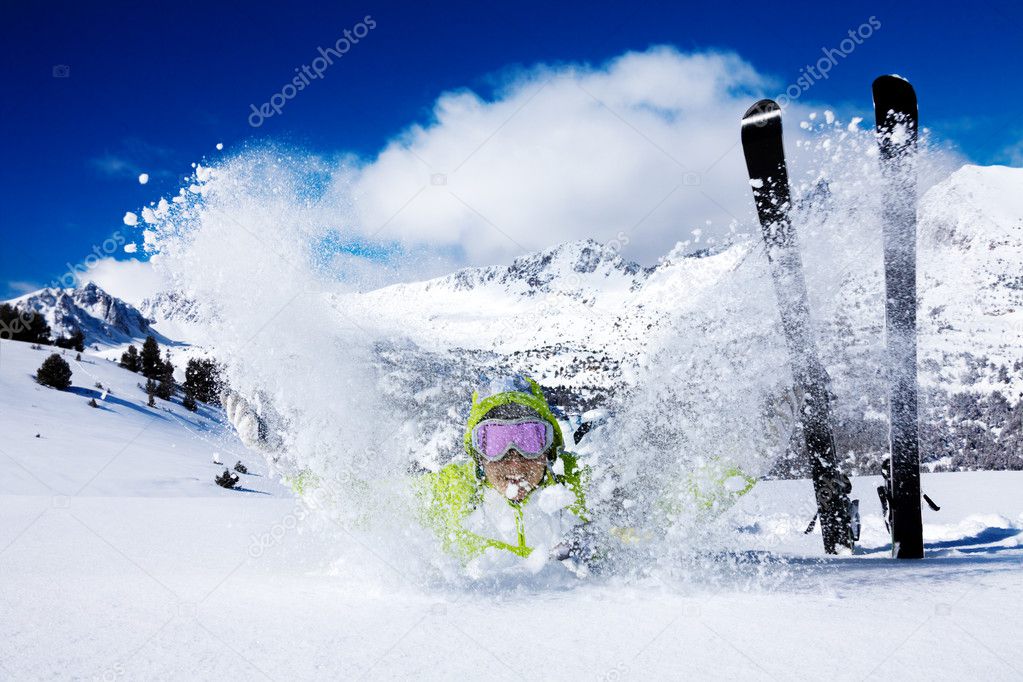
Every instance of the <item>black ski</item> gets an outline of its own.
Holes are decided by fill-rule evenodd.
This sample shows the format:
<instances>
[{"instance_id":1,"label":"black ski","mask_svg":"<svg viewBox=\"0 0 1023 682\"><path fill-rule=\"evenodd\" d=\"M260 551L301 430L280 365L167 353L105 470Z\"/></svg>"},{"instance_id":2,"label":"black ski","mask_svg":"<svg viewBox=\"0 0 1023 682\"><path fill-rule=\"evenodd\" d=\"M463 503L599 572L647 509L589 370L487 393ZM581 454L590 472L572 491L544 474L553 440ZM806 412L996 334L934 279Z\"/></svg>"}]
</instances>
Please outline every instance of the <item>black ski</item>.
<instances>
[{"instance_id":1,"label":"black ski","mask_svg":"<svg viewBox=\"0 0 1023 682\"><path fill-rule=\"evenodd\" d=\"M818 356L811 328L807 292L795 232L789 218L791 200L782 140L781 110L773 100L761 100L747 111L742 120L742 142L755 202L769 259L783 330L790 355L794 379L804 398L801 414L801 428L810 463L825 551L831 554L837 553L839 547L853 548L853 535L848 494L852 486L839 467L831 424L829 385L827 374Z\"/></svg>"},{"instance_id":2,"label":"black ski","mask_svg":"<svg viewBox=\"0 0 1023 682\"><path fill-rule=\"evenodd\" d=\"M899 76L885 75L876 79L873 84L876 130L885 187L883 198L883 231L886 293L886 338L889 382L890 450L886 480L893 557L901 558L922 558L924 554L922 531L918 419L916 321L916 180L914 164L918 127L918 111L916 95L910 83Z\"/></svg>"}]
</instances>

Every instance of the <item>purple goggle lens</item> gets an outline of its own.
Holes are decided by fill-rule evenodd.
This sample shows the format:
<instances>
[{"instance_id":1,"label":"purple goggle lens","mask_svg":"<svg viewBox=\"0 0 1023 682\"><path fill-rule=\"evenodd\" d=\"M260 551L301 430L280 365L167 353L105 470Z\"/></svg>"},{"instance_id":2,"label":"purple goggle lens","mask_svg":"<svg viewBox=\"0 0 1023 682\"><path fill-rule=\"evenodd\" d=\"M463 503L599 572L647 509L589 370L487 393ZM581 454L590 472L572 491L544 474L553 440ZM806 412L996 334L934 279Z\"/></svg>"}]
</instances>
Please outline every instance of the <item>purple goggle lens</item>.
<instances>
[{"instance_id":1,"label":"purple goggle lens","mask_svg":"<svg viewBox=\"0 0 1023 682\"><path fill-rule=\"evenodd\" d=\"M553 427L545 421L532 419L526 420L505 420L493 419L481 422L473 428L472 437L475 448L489 461L497 461L504 457L511 449L515 449L528 459L534 459L542 455L553 443Z\"/></svg>"}]
</instances>

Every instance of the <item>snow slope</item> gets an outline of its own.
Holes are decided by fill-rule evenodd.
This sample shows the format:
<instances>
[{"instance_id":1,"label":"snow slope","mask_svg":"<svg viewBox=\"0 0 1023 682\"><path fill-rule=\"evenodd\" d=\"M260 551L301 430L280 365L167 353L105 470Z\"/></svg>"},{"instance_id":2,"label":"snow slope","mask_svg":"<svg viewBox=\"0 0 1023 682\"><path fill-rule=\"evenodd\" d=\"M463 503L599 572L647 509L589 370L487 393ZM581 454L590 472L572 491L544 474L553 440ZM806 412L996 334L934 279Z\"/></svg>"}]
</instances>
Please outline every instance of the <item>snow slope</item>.
<instances>
[{"instance_id":1,"label":"snow slope","mask_svg":"<svg viewBox=\"0 0 1023 682\"><path fill-rule=\"evenodd\" d=\"M1023 472L927 473L922 484L943 510L924 509L928 559L900 564L891 560L872 477L854 478L854 495L862 500L865 527L855 556L822 558L819 535L802 534L814 504L809 480L764 481L710 529L734 550L694 559L691 565L656 566L640 577L595 576L570 584L510 575L495 583L440 583L375 550L357 528L336 526L301 505L265 476L243 476L245 491L227 491L212 484L214 451L227 463L239 458L261 475L258 459L239 450L213 410L189 414L176 405L147 409L135 375L87 354L76 364L73 389L64 393L36 385L29 376L47 354L15 341L0 344L0 425L5 436L0 451L0 678L7 679L363 679L424 678L656 679L684 677L798 679L826 676L837 679L1022 679L1023 669L1017 650L1023 631ZM104 399L92 386L97 380L113 391ZM527 635L531 623L542 629L533 639ZM86 406L93 395L104 407Z\"/></svg>"},{"instance_id":2,"label":"snow slope","mask_svg":"<svg viewBox=\"0 0 1023 682\"><path fill-rule=\"evenodd\" d=\"M73 371L71 388L64 392L41 386L31 377L53 349L33 350L29 344L5 340L0 343L0 430L4 435L0 450L3 475L0 479L0 495L33 495L50 492L64 496L113 495L127 497L235 496L243 494L217 487L211 479L225 467L213 464L214 455L228 467L241 459L254 474L243 477L243 486L256 492L274 495L287 494L279 485L266 477L263 459L247 453L216 409L202 405L196 414L183 409L177 396L172 404L158 399L155 408L146 407L147 396L139 386L145 379L97 356L83 352L80 363L72 350L63 355ZM94 397L100 407L94 409L87 404Z\"/></svg>"},{"instance_id":3,"label":"snow slope","mask_svg":"<svg viewBox=\"0 0 1023 682\"><path fill-rule=\"evenodd\" d=\"M25 495L0 494L0 676L9 679L500 679L806 679L1011 680L1023 678L1018 644L1023 634L1023 495L1023 474L1016 472L925 474L924 487L944 507L940 513L926 512L927 560L897 563L887 558L871 477L853 481L868 518L862 550L850 558L820 558L819 537L802 535L812 494L809 481L764 481L722 524L722 531L741 535L749 551L717 557L680 578L657 572L630 581L598 577L556 588L530 581L439 587L383 558L346 529L319 529L291 500L244 494L175 498L108 495L57 496L42 488Z\"/></svg>"}]
</instances>

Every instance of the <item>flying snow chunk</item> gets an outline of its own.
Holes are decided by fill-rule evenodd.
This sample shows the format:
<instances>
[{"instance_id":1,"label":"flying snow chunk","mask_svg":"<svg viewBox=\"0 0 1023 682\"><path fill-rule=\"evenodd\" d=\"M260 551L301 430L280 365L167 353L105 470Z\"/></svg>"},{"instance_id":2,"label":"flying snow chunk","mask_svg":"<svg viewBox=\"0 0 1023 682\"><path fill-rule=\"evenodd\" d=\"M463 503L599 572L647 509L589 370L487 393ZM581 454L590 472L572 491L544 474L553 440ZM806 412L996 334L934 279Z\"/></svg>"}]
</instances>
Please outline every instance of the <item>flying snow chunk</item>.
<instances>
[{"instance_id":1,"label":"flying snow chunk","mask_svg":"<svg viewBox=\"0 0 1023 682\"><path fill-rule=\"evenodd\" d=\"M137 252L137 244L133 243L128 243L124 245L124 253L133 253Z\"/></svg>"},{"instance_id":2,"label":"flying snow chunk","mask_svg":"<svg viewBox=\"0 0 1023 682\"><path fill-rule=\"evenodd\" d=\"M854 116L851 120L846 129L851 132L855 132L858 128L859 123L863 122L863 117Z\"/></svg>"},{"instance_id":3,"label":"flying snow chunk","mask_svg":"<svg viewBox=\"0 0 1023 682\"><path fill-rule=\"evenodd\" d=\"M219 151L223 150L224 146L223 143L217 143L216 145L216 149Z\"/></svg>"},{"instance_id":4,"label":"flying snow chunk","mask_svg":"<svg viewBox=\"0 0 1023 682\"><path fill-rule=\"evenodd\" d=\"M149 180L149 175L146 173L141 173L138 177L138 182L143 185L147 184Z\"/></svg>"},{"instance_id":5,"label":"flying snow chunk","mask_svg":"<svg viewBox=\"0 0 1023 682\"><path fill-rule=\"evenodd\" d=\"M755 189L759 189L763 187L764 183L763 179L759 178L751 178L749 181L751 187Z\"/></svg>"},{"instance_id":6,"label":"flying snow chunk","mask_svg":"<svg viewBox=\"0 0 1023 682\"><path fill-rule=\"evenodd\" d=\"M834 123L835 117L834 113L829 110L825 110L824 114L825 118L826 124L830 125Z\"/></svg>"},{"instance_id":7,"label":"flying snow chunk","mask_svg":"<svg viewBox=\"0 0 1023 682\"><path fill-rule=\"evenodd\" d=\"M138 223L138 217L135 213L131 212L126 212L123 218L123 223L128 226L136 226Z\"/></svg>"},{"instance_id":8,"label":"flying snow chunk","mask_svg":"<svg viewBox=\"0 0 1023 682\"><path fill-rule=\"evenodd\" d=\"M538 500L539 506L542 511L547 514L552 514L571 505L575 502L575 496L569 488L564 485L558 485L545 488L539 491Z\"/></svg>"},{"instance_id":9,"label":"flying snow chunk","mask_svg":"<svg viewBox=\"0 0 1023 682\"><path fill-rule=\"evenodd\" d=\"M799 124L801 129L807 130L810 129L810 123L807 121L801 121Z\"/></svg>"}]
</instances>

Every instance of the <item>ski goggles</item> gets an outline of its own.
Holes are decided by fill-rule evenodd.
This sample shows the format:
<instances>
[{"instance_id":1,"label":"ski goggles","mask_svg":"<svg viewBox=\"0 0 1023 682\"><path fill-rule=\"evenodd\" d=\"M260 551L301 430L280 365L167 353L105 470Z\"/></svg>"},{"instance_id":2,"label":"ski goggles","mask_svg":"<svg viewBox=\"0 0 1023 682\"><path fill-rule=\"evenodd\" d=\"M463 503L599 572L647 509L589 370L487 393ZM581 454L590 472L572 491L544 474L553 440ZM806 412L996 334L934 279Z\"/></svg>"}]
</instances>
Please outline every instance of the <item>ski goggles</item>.
<instances>
[{"instance_id":1,"label":"ski goggles","mask_svg":"<svg viewBox=\"0 0 1023 682\"><path fill-rule=\"evenodd\" d=\"M514 420L490 419L482 421L473 428L471 433L473 447L487 460L493 462L504 458L512 448L528 459L536 459L549 449L555 439L552 425L543 420L530 418Z\"/></svg>"}]
</instances>

